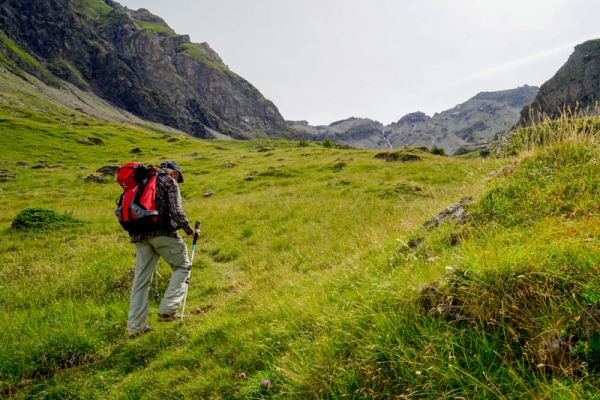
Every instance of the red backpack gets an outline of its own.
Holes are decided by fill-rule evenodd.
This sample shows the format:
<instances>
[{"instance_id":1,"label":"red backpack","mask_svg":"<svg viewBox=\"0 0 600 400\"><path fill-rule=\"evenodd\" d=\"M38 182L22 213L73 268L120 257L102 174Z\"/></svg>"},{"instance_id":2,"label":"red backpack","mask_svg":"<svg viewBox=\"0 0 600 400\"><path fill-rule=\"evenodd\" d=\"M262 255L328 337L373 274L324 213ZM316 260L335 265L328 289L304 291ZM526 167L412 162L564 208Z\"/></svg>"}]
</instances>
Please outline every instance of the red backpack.
<instances>
[{"instance_id":1,"label":"red backpack","mask_svg":"<svg viewBox=\"0 0 600 400\"><path fill-rule=\"evenodd\" d=\"M135 162L131 162L121 166L117 174L117 180L125 192L117 200L117 208L114 212L123 228L130 233L136 233L148 230L156 227L159 221L158 212L156 208L156 175L157 169L153 166L148 166Z\"/></svg>"}]
</instances>

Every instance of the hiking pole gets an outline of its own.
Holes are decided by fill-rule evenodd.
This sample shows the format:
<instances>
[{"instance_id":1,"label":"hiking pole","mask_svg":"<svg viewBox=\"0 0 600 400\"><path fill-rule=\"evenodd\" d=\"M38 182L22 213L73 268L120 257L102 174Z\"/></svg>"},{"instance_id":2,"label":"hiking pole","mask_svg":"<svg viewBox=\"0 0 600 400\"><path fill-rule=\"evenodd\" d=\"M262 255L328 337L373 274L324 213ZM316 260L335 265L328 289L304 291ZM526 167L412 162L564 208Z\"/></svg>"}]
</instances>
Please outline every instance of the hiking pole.
<instances>
[{"instance_id":1,"label":"hiking pole","mask_svg":"<svg viewBox=\"0 0 600 400\"><path fill-rule=\"evenodd\" d=\"M155 288L154 299L157 300L159 296L158 289L158 278L161 277L158 271L158 262L156 266L155 266L152 278L153 279L156 278L155 281ZM152 280L151 279L151 284L152 282Z\"/></svg>"},{"instance_id":2,"label":"hiking pole","mask_svg":"<svg viewBox=\"0 0 600 400\"><path fill-rule=\"evenodd\" d=\"M192 265L193 265L194 254L196 246L198 235L195 235L193 240L191 257L190 259L190 263L187 276L185 281L186 285L183 303L180 324L182 324L183 323L184 313L186 302L187 294L189 286L191 274ZM200 222L196 222L195 225L195 230L199 230Z\"/></svg>"}]
</instances>

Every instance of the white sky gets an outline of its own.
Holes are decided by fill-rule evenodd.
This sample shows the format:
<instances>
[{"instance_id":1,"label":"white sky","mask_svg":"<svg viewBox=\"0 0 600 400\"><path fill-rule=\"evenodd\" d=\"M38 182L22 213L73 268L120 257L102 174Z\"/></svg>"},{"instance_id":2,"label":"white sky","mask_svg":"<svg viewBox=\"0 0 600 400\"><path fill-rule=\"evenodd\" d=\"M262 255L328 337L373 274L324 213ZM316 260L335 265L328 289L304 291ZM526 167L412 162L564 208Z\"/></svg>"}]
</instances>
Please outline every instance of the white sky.
<instances>
[{"instance_id":1,"label":"white sky","mask_svg":"<svg viewBox=\"0 0 600 400\"><path fill-rule=\"evenodd\" d=\"M575 45L589 39L600 38L600 0L194 0L117 0L131 9L145 8L161 17L179 34L189 34L193 42L207 42L233 71L245 78L276 104L284 118L290 120L308 120L312 125L326 124L353 116L375 119L385 124L396 121L409 112L422 111L430 115L453 107L480 92L511 89L525 84L539 86L552 76L566 61Z\"/></svg>"}]
</instances>

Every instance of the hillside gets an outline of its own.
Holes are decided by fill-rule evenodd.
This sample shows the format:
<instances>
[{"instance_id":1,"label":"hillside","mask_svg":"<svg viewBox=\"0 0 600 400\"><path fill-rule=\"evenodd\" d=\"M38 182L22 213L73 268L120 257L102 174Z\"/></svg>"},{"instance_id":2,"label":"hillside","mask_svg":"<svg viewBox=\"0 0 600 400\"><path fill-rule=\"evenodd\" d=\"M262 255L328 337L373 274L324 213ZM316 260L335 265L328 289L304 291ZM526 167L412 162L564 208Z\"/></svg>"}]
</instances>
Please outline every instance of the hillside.
<instances>
[{"instance_id":1,"label":"hillside","mask_svg":"<svg viewBox=\"0 0 600 400\"><path fill-rule=\"evenodd\" d=\"M481 179L499 163L442 158L414 150L422 161L410 163L386 162L368 150L335 150L312 144L305 148L289 141L210 142L165 132L156 127L151 130L97 120L39 96L18 77L4 85L0 105L2 126L3 160L0 200L3 210L0 219L0 336L0 393L18 398L43 397L121 398L142 396L168 398L176 394L205 397L238 398L283 393L291 383L279 368L291 368L296 352L327 340L325 331L338 324L328 316L351 317L355 306L374 304L369 293L391 277L388 262L403 232L408 232L445 205L481 188ZM188 302L189 318L183 326L155 323L155 311L150 315L156 331L133 341L127 338L125 328L133 249L113 216L114 201L121 190L109 176L106 183L85 182L86 177L102 167L132 160L155 163L166 158L179 160L187 176L182 188L185 209L191 218L201 220L204 236L198 247ZM11 223L22 209L45 206L83 221L81 225L26 231L12 230ZM159 291L164 289L170 273L168 266L160 265ZM259 383L266 378L274 382L268 391ZM202 196L209 189L216 193L211 197Z\"/></svg>"},{"instance_id":2,"label":"hillside","mask_svg":"<svg viewBox=\"0 0 600 400\"><path fill-rule=\"evenodd\" d=\"M147 127L105 122L63 106L52 97L7 74L3 83L0 110L3 149L0 176L0 337L0 396L15 398L224 398L480 398L535 399L597 398L600 336L596 316L600 314L598 181L598 120L562 121L523 131L512 144L516 152L529 148L520 158L489 160L440 157L412 148L402 149L395 162L377 156L378 151L325 148L319 144L287 141L206 141L165 131L158 125ZM168 158L179 161L187 178L182 187L183 206L190 218L200 221L204 235L197 249L184 325L157 322L155 293L165 290L171 270L162 262L151 289L150 324L157 329L139 338L128 339L125 327L134 250L112 214L120 188L108 174L103 184L85 180L100 168L134 160L152 164ZM43 206L64 215L36 230L10 227L24 209ZM446 207L471 194L474 198L461 225L456 222L422 224Z\"/></svg>"},{"instance_id":3,"label":"hillside","mask_svg":"<svg viewBox=\"0 0 600 400\"><path fill-rule=\"evenodd\" d=\"M364 118L351 118L333 123L328 126L311 126L303 121L287 121L288 124L309 140L321 141L326 138L338 142L361 148L378 149L397 148L405 146L436 146L444 148L448 154L452 154L464 145L470 146L479 145L483 147L498 132L510 128L518 121L519 113L525 105L532 101L539 88L525 85L516 89L494 92L482 92L451 109L438 113L431 117L421 112L417 112L405 115L398 122L385 126L379 122Z\"/></svg>"},{"instance_id":4,"label":"hillside","mask_svg":"<svg viewBox=\"0 0 600 400\"><path fill-rule=\"evenodd\" d=\"M274 104L248 82L230 70L208 43L197 44L191 42L189 36L176 34L161 18L144 9L130 10L111 0L8 0L0 3L0 65L11 72L21 76L33 75L49 87L70 91L69 84L90 95L98 97L118 111L122 110L147 121L159 123L200 138L231 138L242 139L291 137L291 133Z\"/></svg>"}]
</instances>

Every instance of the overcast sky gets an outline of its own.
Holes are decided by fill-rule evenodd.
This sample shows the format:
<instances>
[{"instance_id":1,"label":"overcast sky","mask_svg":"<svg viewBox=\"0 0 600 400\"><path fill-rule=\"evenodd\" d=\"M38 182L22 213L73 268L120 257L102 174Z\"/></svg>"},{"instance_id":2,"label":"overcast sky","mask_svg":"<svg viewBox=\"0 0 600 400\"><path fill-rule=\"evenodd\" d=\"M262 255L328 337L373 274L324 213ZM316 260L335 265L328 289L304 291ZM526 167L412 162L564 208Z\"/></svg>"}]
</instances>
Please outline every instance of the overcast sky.
<instances>
[{"instance_id":1,"label":"overcast sky","mask_svg":"<svg viewBox=\"0 0 600 400\"><path fill-rule=\"evenodd\" d=\"M539 86L553 75L566 61L575 45L589 39L600 38L600 0L168 0L119 0L121 4L133 9L144 8L161 17L179 34L189 34L193 42L207 42L233 71L245 78L276 104L284 118L290 120L308 120L312 125L326 124L353 116L375 119L385 124L396 121L409 112L422 111L430 115L453 107L480 92L510 89L526 84Z\"/></svg>"}]
</instances>

